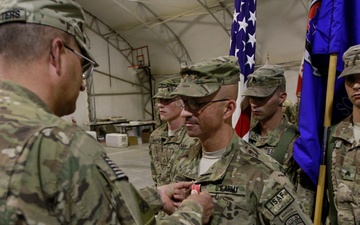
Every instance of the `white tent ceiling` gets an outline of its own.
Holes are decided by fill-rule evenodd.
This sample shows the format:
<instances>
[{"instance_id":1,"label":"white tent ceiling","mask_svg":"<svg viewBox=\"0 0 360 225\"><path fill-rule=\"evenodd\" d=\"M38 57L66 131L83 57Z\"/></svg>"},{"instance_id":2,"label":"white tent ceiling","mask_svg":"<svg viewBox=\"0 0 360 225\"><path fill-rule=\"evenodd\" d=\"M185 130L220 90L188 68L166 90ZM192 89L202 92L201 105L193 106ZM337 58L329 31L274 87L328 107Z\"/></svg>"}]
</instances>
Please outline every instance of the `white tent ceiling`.
<instances>
[{"instance_id":1,"label":"white tent ceiling","mask_svg":"<svg viewBox=\"0 0 360 225\"><path fill-rule=\"evenodd\" d=\"M127 43L119 49L137 48L143 46L148 46L152 72L154 77L177 73L181 62L194 62L212 57L229 54L229 46L234 0L100 0L75 0L90 14L107 25ZM256 64L261 66L269 55L270 63L299 65L303 54L308 11L309 0L257 0L257 24L256 37L257 41L256 52ZM88 19L89 26L96 26L90 15ZM100 34L110 40L109 31Z\"/></svg>"}]
</instances>

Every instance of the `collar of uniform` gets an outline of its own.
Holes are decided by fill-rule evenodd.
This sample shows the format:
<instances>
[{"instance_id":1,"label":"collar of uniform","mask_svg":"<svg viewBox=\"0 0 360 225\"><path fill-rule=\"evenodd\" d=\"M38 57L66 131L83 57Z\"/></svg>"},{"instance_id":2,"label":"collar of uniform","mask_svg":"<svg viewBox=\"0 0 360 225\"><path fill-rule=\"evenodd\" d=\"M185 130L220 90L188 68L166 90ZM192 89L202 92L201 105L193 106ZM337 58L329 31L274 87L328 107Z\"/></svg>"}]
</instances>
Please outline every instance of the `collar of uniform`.
<instances>
[{"instance_id":1,"label":"collar of uniform","mask_svg":"<svg viewBox=\"0 0 360 225\"><path fill-rule=\"evenodd\" d=\"M219 160L211 167L210 167L208 171L200 176L196 181L196 182L200 182L204 181L211 182L217 181L223 179L232 160L238 148L239 144L239 138L235 132L234 133L232 138L230 141L227 146L225 151Z\"/></svg>"},{"instance_id":2,"label":"collar of uniform","mask_svg":"<svg viewBox=\"0 0 360 225\"><path fill-rule=\"evenodd\" d=\"M158 127L152 132L151 132L150 136L152 140L152 142L156 143L158 142L162 142L162 139L165 138L166 138L167 134L167 124L165 124L167 123L163 124Z\"/></svg>"},{"instance_id":3,"label":"collar of uniform","mask_svg":"<svg viewBox=\"0 0 360 225\"><path fill-rule=\"evenodd\" d=\"M334 137L337 138L342 139L343 142L346 142L352 145L352 147L346 150L350 151L354 149L355 147L359 147L360 145L360 143L357 143L354 138L354 134L353 127L354 126L353 122L353 118L352 114L349 116L337 125L333 134Z\"/></svg>"},{"instance_id":4,"label":"collar of uniform","mask_svg":"<svg viewBox=\"0 0 360 225\"><path fill-rule=\"evenodd\" d=\"M0 81L0 90L4 90L9 91L16 93L16 95L24 97L24 101L26 99L28 99L37 105L38 108L42 108L43 109L47 112L53 114L48 105L39 97L33 92L28 89L17 84L13 82L9 81Z\"/></svg>"},{"instance_id":5,"label":"collar of uniform","mask_svg":"<svg viewBox=\"0 0 360 225\"><path fill-rule=\"evenodd\" d=\"M261 131L260 127L260 123L258 121L256 124L251 130L250 132L251 132L250 138L251 142L252 143L257 147L267 146L276 147L277 144L285 130L291 125L285 115L283 115L283 118L278 126L273 130L268 133L266 137L262 138L260 135L260 131Z\"/></svg>"},{"instance_id":6,"label":"collar of uniform","mask_svg":"<svg viewBox=\"0 0 360 225\"><path fill-rule=\"evenodd\" d=\"M186 128L187 127L183 126L179 128L175 131L174 136L168 136L168 128L166 132L167 132L167 137L164 143L164 144L167 143L165 144L171 143L175 143L180 145L182 142L186 133L187 133Z\"/></svg>"},{"instance_id":7,"label":"collar of uniform","mask_svg":"<svg viewBox=\"0 0 360 225\"><path fill-rule=\"evenodd\" d=\"M197 179L198 175L199 162L201 157L201 144L199 140L198 142L191 146L189 150L189 154L187 158L183 158L178 164L177 169L178 167L178 172L175 176L175 181L183 181L187 180L189 181L193 181Z\"/></svg>"}]
</instances>

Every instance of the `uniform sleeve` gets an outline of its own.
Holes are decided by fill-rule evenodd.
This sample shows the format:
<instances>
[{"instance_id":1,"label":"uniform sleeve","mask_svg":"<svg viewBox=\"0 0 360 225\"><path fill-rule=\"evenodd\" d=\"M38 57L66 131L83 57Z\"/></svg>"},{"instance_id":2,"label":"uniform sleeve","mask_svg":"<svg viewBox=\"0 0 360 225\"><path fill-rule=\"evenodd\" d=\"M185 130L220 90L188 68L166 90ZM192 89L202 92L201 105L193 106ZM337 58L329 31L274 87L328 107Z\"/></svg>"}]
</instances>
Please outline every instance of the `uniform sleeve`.
<instances>
[{"instance_id":1,"label":"uniform sleeve","mask_svg":"<svg viewBox=\"0 0 360 225\"><path fill-rule=\"evenodd\" d=\"M58 187L55 196L57 213L61 212L65 224L67 219L70 224L80 224L84 223L99 224L179 224L184 222L190 224L194 221L199 225L202 220L202 207L195 202L186 200L176 213L157 222L156 223L154 211L140 194L128 180L128 178L121 170L105 153L101 145L95 140L84 132L78 132L71 138L56 130L52 130L48 135L47 141L62 138L61 144L57 147L65 145L65 151L61 150L62 153L68 152L68 154L58 154L58 157L63 157L63 164L55 167L60 169L57 179ZM161 201L159 194L154 192L155 187L151 187L154 195L152 202L159 206ZM46 140L42 144L46 147Z\"/></svg>"},{"instance_id":2,"label":"uniform sleeve","mask_svg":"<svg viewBox=\"0 0 360 225\"><path fill-rule=\"evenodd\" d=\"M154 160L156 160L154 154L154 148L156 148L155 144L154 143L154 134L151 134L150 137L149 144L150 142L149 147L150 163L151 175L154 182L157 183L157 175L154 163Z\"/></svg>"},{"instance_id":3,"label":"uniform sleeve","mask_svg":"<svg viewBox=\"0 0 360 225\"><path fill-rule=\"evenodd\" d=\"M294 225L313 224L309 216L305 214L301 205L299 202L298 197L295 191L293 186L283 173L278 172L274 171L268 179L263 181L264 183L264 188L260 200L260 211L263 218L264 224L285 225L289 224Z\"/></svg>"},{"instance_id":4,"label":"uniform sleeve","mask_svg":"<svg viewBox=\"0 0 360 225\"><path fill-rule=\"evenodd\" d=\"M162 209L163 205L160 195L155 185L154 185L143 188L139 191L141 195L150 206L156 213L160 211Z\"/></svg>"},{"instance_id":5,"label":"uniform sleeve","mask_svg":"<svg viewBox=\"0 0 360 225\"><path fill-rule=\"evenodd\" d=\"M284 162L284 168L286 168L286 173L291 181L294 185L300 202L303 207L304 212L311 218L313 217L315 200L315 196L316 186L311 180L308 176L300 167L296 161L294 160L293 155L294 144L298 137L297 135L292 141L289 146L287 150L288 154L287 158Z\"/></svg>"},{"instance_id":6,"label":"uniform sleeve","mask_svg":"<svg viewBox=\"0 0 360 225\"><path fill-rule=\"evenodd\" d=\"M170 224L174 225L179 224L185 224L200 225L204 223L202 223L203 215L203 210L201 206L197 203L195 201L189 200L184 200L175 213L174 213L170 216L168 216L162 217L158 219L157 224L165 225L166 224Z\"/></svg>"},{"instance_id":7,"label":"uniform sleeve","mask_svg":"<svg viewBox=\"0 0 360 225\"><path fill-rule=\"evenodd\" d=\"M296 183L296 192L299 197L300 202L303 207L303 211L311 218L313 218L314 211L315 205L315 200L316 196L315 193L316 187L311 180L307 175L302 169L298 169L298 179Z\"/></svg>"},{"instance_id":8,"label":"uniform sleeve","mask_svg":"<svg viewBox=\"0 0 360 225\"><path fill-rule=\"evenodd\" d=\"M154 213L148 205L141 197L120 168L107 157L101 145L91 137L82 131L76 131L72 134L61 129L54 128L43 130L43 136L39 142L39 147L43 150L40 154L42 190L49 199L48 206L49 213L57 218L58 221L65 224L81 224L85 223L96 224L146 224L155 223Z\"/></svg>"},{"instance_id":9,"label":"uniform sleeve","mask_svg":"<svg viewBox=\"0 0 360 225\"><path fill-rule=\"evenodd\" d=\"M157 224L191 224L198 225L202 224L202 220L203 210L201 206L197 202L190 200L184 200L179 207L176 212L171 215L172 216L157 217ZM159 212L162 207L162 203L161 198L158 192L156 187L154 186L149 186L140 190L140 193L149 204L155 212Z\"/></svg>"}]
</instances>

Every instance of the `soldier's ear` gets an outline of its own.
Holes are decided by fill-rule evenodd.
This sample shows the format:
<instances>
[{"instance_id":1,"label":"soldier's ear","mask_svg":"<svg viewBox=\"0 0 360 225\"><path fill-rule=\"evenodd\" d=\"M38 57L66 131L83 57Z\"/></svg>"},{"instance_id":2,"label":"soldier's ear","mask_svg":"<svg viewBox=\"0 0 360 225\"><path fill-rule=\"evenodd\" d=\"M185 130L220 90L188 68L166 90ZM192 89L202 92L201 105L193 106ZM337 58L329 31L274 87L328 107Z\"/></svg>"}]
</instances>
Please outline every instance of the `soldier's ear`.
<instances>
[{"instance_id":1,"label":"soldier's ear","mask_svg":"<svg viewBox=\"0 0 360 225\"><path fill-rule=\"evenodd\" d=\"M64 46L61 39L60 38L56 38L52 40L50 52L49 57L49 59L52 72L53 70L56 74L60 74L61 66L61 57L60 57L63 50Z\"/></svg>"},{"instance_id":2,"label":"soldier's ear","mask_svg":"<svg viewBox=\"0 0 360 225\"><path fill-rule=\"evenodd\" d=\"M50 54L52 62L53 62L57 59L56 58L52 52L51 50Z\"/></svg>"},{"instance_id":3,"label":"soldier's ear","mask_svg":"<svg viewBox=\"0 0 360 225\"><path fill-rule=\"evenodd\" d=\"M279 102L281 106L282 106L285 101L287 97L287 93L285 92L280 92L279 97L280 102Z\"/></svg>"},{"instance_id":4,"label":"soldier's ear","mask_svg":"<svg viewBox=\"0 0 360 225\"><path fill-rule=\"evenodd\" d=\"M232 117L232 114L235 112L236 108L236 101L234 100L227 100L227 102L224 108L224 117L225 119L229 117Z\"/></svg>"}]
</instances>

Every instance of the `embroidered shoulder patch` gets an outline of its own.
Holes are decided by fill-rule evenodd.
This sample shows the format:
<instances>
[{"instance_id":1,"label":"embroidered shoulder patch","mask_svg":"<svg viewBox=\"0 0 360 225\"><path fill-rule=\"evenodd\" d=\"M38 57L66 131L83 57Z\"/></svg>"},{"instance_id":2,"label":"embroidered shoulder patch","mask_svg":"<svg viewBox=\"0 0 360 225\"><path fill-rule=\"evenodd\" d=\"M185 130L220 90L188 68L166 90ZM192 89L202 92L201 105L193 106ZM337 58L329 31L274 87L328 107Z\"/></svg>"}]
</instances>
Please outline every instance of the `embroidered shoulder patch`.
<instances>
[{"instance_id":1,"label":"embroidered shoulder patch","mask_svg":"<svg viewBox=\"0 0 360 225\"><path fill-rule=\"evenodd\" d=\"M290 205L294 200L294 199L290 193L284 188L283 188L272 198L266 203L266 208L275 216L276 216Z\"/></svg>"},{"instance_id":2,"label":"embroidered shoulder patch","mask_svg":"<svg viewBox=\"0 0 360 225\"><path fill-rule=\"evenodd\" d=\"M285 221L285 225L303 225L305 224L301 217L297 214L296 214L292 216Z\"/></svg>"},{"instance_id":3,"label":"embroidered shoulder patch","mask_svg":"<svg viewBox=\"0 0 360 225\"><path fill-rule=\"evenodd\" d=\"M105 156L103 157L105 161L109 166L114 173L117 180L124 179L128 179L128 178L123 172L109 157Z\"/></svg>"}]
</instances>

